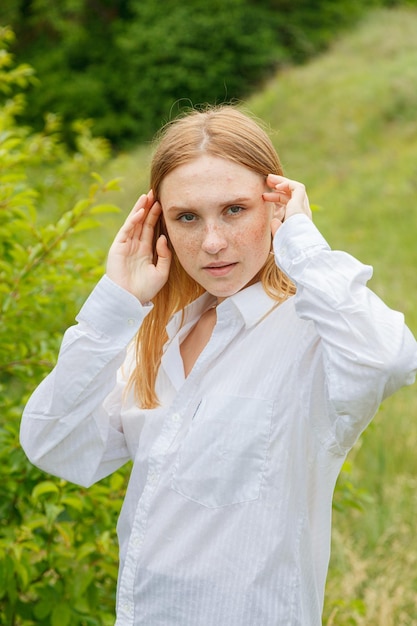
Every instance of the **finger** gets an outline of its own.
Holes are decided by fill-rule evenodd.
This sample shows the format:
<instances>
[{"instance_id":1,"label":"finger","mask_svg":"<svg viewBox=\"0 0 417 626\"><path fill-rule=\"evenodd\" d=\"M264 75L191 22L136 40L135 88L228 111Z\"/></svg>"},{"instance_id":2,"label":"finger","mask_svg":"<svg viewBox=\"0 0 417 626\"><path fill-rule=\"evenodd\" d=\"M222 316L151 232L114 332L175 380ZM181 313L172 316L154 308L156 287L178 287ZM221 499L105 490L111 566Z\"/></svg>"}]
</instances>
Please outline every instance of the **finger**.
<instances>
[{"instance_id":1,"label":"finger","mask_svg":"<svg viewBox=\"0 0 417 626\"><path fill-rule=\"evenodd\" d=\"M167 239L165 235L161 235L158 239L156 245L157 258L156 269L165 277L167 277L169 272L171 262L172 254L168 246Z\"/></svg>"},{"instance_id":2,"label":"finger","mask_svg":"<svg viewBox=\"0 0 417 626\"><path fill-rule=\"evenodd\" d=\"M286 218L294 214L301 213L312 219L312 215L307 194L304 185L296 183L294 186L291 199L288 203L286 209Z\"/></svg>"},{"instance_id":3,"label":"finger","mask_svg":"<svg viewBox=\"0 0 417 626\"><path fill-rule=\"evenodd\" d=\"M301 207L304 213L311 217L311 211L307 194L304 185L299 184L294 187L292 195L292 204L297 205Z\"/></svg>"},{"instance_id":4,"label":"finger","mask_svg":"<svg viewBox=\"0 0 417 626\"><path fill-rule=\"evenodd\" d=\"M291 196L288 194L284 192L278 191L273 191L269 192L265 192L261 195L265 201L277 203L281 204L285 204L290 200Z\"/></svg>"},{"instance_id":5,"label":"finger","mask_svg":"<svg viewBox=\"0 0 417 626\"><path fill-rule=\"evenodd\" d=\"M264 200L271 202L282 204L286 204L290 200L291 196L291 190L289 187L289 180L281 176L269 174L266 180L268 187L270 187L271 191L267 191L263 193Z\"/></svg>"},{"instance_id":6,"label":"finger","mask_svg":"<svg viewBox=\"0 0 417 626\"><path fill-rule=\"evenodd\" d=\"M136 202L126 220L127 223L131 219L133 219L133 223L136 223L136 219L137 214L143 210L143 214L146 216L153 204L153 196L152 192L148 192L148 194L141 194L141 195Z\"/></svg>"},{"instance_id":7,"label":"finger","mask_svg":"<svg viewBox=\"0 0 417 626\"><path fill-rule=\"evenodd\" d=\"M271 192L266 192L265 196L271 193L276 193L281 194L281 197L287 196L297 202L301 202L306 209L309 209L309 204L305 186L303 183L281 176L270 174L267 178L267 184L274 190Z\"/></svg>"},{"instance_id":8,"label":"finger","mask_svg":"<svg viewBox=\"0 0 417 626\"><path fill-rule=\"evenodd\" d=\"M142 230L142 225L145 215L145 209L142 207L137 207L134 213L133 209L126 219L122 226L119 230L115 238L115 242L121 243L125 243L127 241L136 237L139 237Z\"/></svg>"},{"instance_id":9,"label":"finger","mask_svg":"<svg viewBox=\"0 0 417 626\"><path fill-rule=\"evenodd\" d=\"M150 227L154 228L160 216L162 209L162 208L159 202L153 202L150 208L147 216L145 221L147 225L152 226Z\"/></svg>"},{"instance_id":10,"label":"finger","mask_svg":"<svg viewBox=\"0 0 417 626\"><path fill-rule=\"evenodd\" d=\"M148 195L146 194L141 194L136 202L133 207L127 219L131 216L135 215L140 209L145 209L147 208L148 200Z\"/></svg>"},{"instance_id":11,"label":"finger","mask_svg":"<svg viewBox=\"0 0 417 626\"><path fill-rule=\"evenodd\" d=\"M306 189L305 188L304 184L286 177L272 174L268 174L266 181L268 186L275 191L286 194L291 196L293 191L298 188Z\"/></svg>"},{"instance_id":12,"label":"finger","mask_svg":"<svg viewBox=\"0 0 417 626\"><path fill-rule=\"evenodd\" d=\"M304 204L305 203L306 193L304 185L298 184L300 185L295 185L292 190L292 199L302 204Z\"/></svg>"},{"instance_id":13,"label":"finger","mask_svg":"<svg viewBox=\"0 0 417 626\"><path fill-rule=\"evenodd\" d=\"M154 204L155 200L155 198L154 193L152 189L150 189L147 195L148 201L150 204L151 207Z\"/></svg>"},{"instance_id":14,"label":"finger","mask_svg":"<svg viewBox=\"0 0 417 626\"><path fill-rule=\"evenodd\" d=\"M152 245L154 230L162 211L161 205L155 201L149 210L144 222L141 236L141 240L148 245Z\"/></svg>"},{"instance_id":15,"label":"finger","mask_svg":"<svg viewBox=\"0 0 417 626\"><path fill-rule=\"evenodd\" d=\"M266 178L266 183L270 188L274 188L279 184L289 181L289 179L283 176L274 174L269 174Z\"/></svg>"},{"instance_id":16,"label":"finger","mask_svg":"<svg viewBox=\"0 0 417 626\"><path fill-rule=\"evenodd\" d=\"M151 189L147 194L143 194L139 197L118 233L116 240L120 242L125 242L129 239L138 239L141 237L143 228L143 223L154 203L154 195Z\"/></svg>"},{"instance_id":17,"label":"finger","mask_svg":"<svg viewBox=\"0 0 417 626\"><path fill-rule=\"evenodd\" d=\"M145 212L145 208L148 202L148 198L146 194L142 194L138 199L131 210L126 219L119 231L118 235L122 235L123 237L127 237L132 228L136 225L138 221L142 220Z\"/></svg>"}]
</instances>

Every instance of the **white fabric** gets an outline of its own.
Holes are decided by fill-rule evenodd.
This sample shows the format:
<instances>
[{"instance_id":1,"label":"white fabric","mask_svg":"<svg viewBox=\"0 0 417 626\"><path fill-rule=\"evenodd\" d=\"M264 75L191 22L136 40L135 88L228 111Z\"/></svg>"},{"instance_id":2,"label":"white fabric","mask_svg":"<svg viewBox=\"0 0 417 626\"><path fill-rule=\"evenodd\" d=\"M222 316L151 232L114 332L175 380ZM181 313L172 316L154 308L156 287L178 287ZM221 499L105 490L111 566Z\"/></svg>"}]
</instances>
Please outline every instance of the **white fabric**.
<instances>
[{"instance_id":1,"label":"white fabric","mask_svg":"<svg viewBox=\"0 0 417 626\"><path fill-rule=\"evenodd\" d=\"M126 348L150 308L144 306L104 276L80 312L77 326L66 331L57 366L38 388L28 403L22 422L21 442L30 460L44 470L87 486L134 458L132 473L118 527L121 558L118 592L117 626L320 626L329 553L332 497L335 481L348 451L371 419L383 399L402 385L413 383L417 366L417 346L400 313L390 310L365 286L373 271L344 252L332 252L314 225L303 215L288 218L273 240L277 264L296 282L298 293L277 308L258 283L226 299L217 309L218 320L211 338L186 380L179 351L180 342L214 298L206 293L187 309L185 326L179 331L180 315L174 316L168 327L169 337L156 385L162 407L143 411L133 404L132 394L122 399L129 366L117 371L126 357Z\"/></svg>"}]
</instances>

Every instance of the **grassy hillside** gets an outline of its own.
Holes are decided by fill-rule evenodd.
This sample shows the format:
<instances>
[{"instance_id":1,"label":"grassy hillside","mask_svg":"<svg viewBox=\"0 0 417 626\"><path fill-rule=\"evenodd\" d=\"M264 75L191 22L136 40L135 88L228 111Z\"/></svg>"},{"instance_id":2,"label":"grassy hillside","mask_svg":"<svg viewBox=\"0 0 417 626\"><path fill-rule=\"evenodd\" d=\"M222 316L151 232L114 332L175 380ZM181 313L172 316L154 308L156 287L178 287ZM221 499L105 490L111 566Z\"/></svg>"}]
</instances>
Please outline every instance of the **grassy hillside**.
<instances>
[{"instance_id":1,"label":"grassy hillside","mask_svg":"<svg viewBox=\"0 0 417 626\"><path fill-rule=\"evenodd\" d=\"M374 264L376 269L375 287L395 305L409 310L413 326L417 330L417 314L409 299L403 296L417 286L417 249L414 239L417 229L417 51L416 35L417 14L415 10L373 12L354 33L338 42L329 53L303 67L289 70L272 81L261 94L249 103L250 108L261 117L267 120L276 132L276 142L288 174L307 183L312 200L321 205L325 211L315 218L334 246L347 247L365 261Z\"/></svg>"},{"instance_id":2,"label":"grassy hillside","mask_svg":"<svg viewBox=\"0 0 417 626\"><path fill-rule=\"evenodd\" d=\"M393 307L404 311L413 332L417 331L417 22L416 9L373 12L356 30L336 43L329 52L305 66L291 69L278 76L247 106L271 125L288 176L306 182L311 200L323 208L314 215L316 222L333 247L347 250L375 268L371 287ZM372 497L364 512L336 513L334 521L333 555L326 596L325 624L346 625L410 626L417 624L417 537L415 531L417 507L417 391L415 386L404 390L385 402L375 421L351 455L354 483L366 489Z\"/></svg>"},{"instance_id":3,"label":"grassy hillside","mask_svg":"<svg viewBox=\"0 0 417 626\"><path fill-rule=\"evenodd\" d=\"M330 50L307 65L282 72L244 106L269 123L288 176L302 180L307 184L311 201L322 208L315 215L316 222L333 247L347 250L376 269L371 285L392 307L405 311L409 326L417 333L417 9L375 11L352 33L336 42ZM417 510L417 391L415 386L387 400L375 420L351 455L353 483L369 491L370 501L363 512L353 510L334 514L333 554L327 589L324 623L328 625L405 626L417 625L417 534L415 530ZM146 189L149 150L143 147L132 153L119 156L111 165L111 173L125 177L125 190L121 202L127 211L138 193Z\"/></svg>"}]
</instances>

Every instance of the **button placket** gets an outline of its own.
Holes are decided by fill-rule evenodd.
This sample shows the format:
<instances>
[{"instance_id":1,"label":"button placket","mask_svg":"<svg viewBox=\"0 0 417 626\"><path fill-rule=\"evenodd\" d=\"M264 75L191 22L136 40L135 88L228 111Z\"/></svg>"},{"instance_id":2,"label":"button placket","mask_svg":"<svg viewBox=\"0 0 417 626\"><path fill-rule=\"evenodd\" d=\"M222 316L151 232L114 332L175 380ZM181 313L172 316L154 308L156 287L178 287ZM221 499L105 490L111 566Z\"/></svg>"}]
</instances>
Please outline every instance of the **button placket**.
<instances>
[{"instance_id":1,"label":"button placket","mask_svg":"<svg viewBox=\"0 0 417 626\"><path fill-rule=\"evenodd\" d=\"M141 497L138 503L128 547L120 584L119 612L115 626L133 624L134 614L134 583L137 564L139 559L139 555L145 536L150 505L160 477L162 463L169 448L182 424L182 419L180 413L174 413L171 418L166 419L160 435L156 441L149 455L147 480Z\"/></svg>"},{"instance_id":2,"label":"button placket","mask_svg":"<svg viewBox=\"0 0 417 626\"><path fill-rule=\"evenodd\" d=\"M115 626L133 626L134 613L133 609L135 576L140 552L145 536L150 506L160 478L162 468L166 455L182 426L184 417L199 393L202 372L206 366L207 362L216 358L227 346L239 330L242 324L235 319L225 318L216 325L213 335L214 341L210 341L197 361L190 374L184 382L178 392L172 408L173 412L166 417L160 434L153 446L148 457L148 471L147 480L137 507L124 566L120 581L120 597L119 604L121 611ZM123 608L126 604L132 607L131 613ZM177 407L181 407L180 413Z\"/></svg>"}]
</instances>

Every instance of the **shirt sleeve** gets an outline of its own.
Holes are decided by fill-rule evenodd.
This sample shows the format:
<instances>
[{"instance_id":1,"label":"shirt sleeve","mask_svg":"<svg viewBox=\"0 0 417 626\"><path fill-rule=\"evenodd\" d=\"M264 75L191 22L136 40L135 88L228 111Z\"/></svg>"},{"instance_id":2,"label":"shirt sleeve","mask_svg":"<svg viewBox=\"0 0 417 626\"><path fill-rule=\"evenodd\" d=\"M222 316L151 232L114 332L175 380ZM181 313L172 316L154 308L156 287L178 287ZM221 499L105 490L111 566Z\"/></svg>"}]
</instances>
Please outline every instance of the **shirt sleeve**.
<instances>
[{"instance_id":1,"label":"shirt sleeve","mask_svg":"<svg viewBox=\"0 0 417 626\"><path fill-rule=\"evenodd\" d=\"M331 428L328 444L343 454L350 448L375 414L382 400L404 385L414 383L417 367L417 343L405 324L403 315L390 309L365 285L372 275L372 267L363 264L345 252L331 250L328 244L308 217L303 215L296 215L285 221L274 237L274 247L276 263L296 284L295 308L298 316L313 323L319 338L326 384Z\"/></svg>"},{"instance_id":2,"label":"shirt sleeve","mask_svg":"<svg viewBox=\"0 0 417 626\"><path fill-rule=\"evenodd\" d=\"M135 297L104 276L96 286L76 318L78 323L66 331L55 368L39 385L27 403L22 418L20 434L21 445L32 463L45 471L84 486L89 486L117 469L130 458L122 430L119 411L110 411L107 407L121 407L124 385L117 381L118 371L126 356L127 347L137 332L144 318L151 309L152 305L142 306ZM103 403L110 393L120 396L119 401Z\"/></svg>"}]
</instances>

